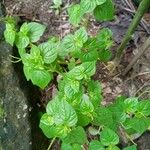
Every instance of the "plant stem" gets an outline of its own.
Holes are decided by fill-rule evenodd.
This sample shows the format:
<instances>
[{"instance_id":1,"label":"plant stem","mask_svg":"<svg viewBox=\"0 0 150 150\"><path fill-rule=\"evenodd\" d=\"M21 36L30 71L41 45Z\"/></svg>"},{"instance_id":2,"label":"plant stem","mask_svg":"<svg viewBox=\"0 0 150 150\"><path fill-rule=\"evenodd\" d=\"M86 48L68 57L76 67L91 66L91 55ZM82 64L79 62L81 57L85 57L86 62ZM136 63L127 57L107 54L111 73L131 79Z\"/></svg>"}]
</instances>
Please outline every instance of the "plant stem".
<instances>
[{"instance_id":1,"label":"plant stem","mask_svg":"<svg viewBox=\"0 0 150 150\"><path fill-rule=\"evenodd\" d=\"M134 56L136 57L134 57L126 68L123 74L124 75L126 75L128 72L128 70L129 72L132 67L143 54L147 49L148 51L148 49L150 46L150 36L145 42L142 47L139 48L139 51L137 55Z\"/></svg>"},{"instance_id":2,"label":"plant stem","mask_svg":"<svg viewBox=\"0 0 150 150\"><path fill-rule=\"evenodd\" d=\"M51 142L48 148L47 149L47 150L51 150L50 149L54 142L56 138L55 136L51 141Z\"/></svg>"},{"instance_id":3,"label":"plant stem","mask_svg":"<svg viewBox=\"0 0 150 150\"><path fill-rule=\"evenodd\" d=\"M122 54L123 56L123 51L125 48L127 43L130 41L135 30L139 24L144 14L148 9L150 5L150 0L142 0L133 19L130 25L129 26L129 27L125 36L121 44L117 50L116 55L114 61L116 65L120 65L119 64L121 60Z\"/></svg>"}]
</instances>

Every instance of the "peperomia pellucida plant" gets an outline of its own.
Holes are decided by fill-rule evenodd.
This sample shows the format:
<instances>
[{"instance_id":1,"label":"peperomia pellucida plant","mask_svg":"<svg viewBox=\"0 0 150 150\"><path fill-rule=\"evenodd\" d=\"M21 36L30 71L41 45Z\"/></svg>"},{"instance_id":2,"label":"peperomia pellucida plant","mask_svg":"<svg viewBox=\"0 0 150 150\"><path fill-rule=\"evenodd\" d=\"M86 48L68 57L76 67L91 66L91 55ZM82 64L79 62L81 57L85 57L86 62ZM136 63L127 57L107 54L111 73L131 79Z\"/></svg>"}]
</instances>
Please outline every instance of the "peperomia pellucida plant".
<instances>
[{"instance_id":1,"label":"peperomia pellucida plant","mask_svg":"<svg viewBox=\"0 0 150 150\"><path fill-rule=\"evenodd\" d=\"M46 42L38 44L37 42L43 34L46 28L45 26L35 22L26 22L17 30L15 22L10 16L6 20L6 28L4 35L6 40L9 44L18 48L18 51L23 64L23 70L27 80L31 80L33 84L38 86L43 90L57 75L57 83L58 81L57 91L54 97L49 102L46 107L46 111L41 118L40 123L40 127L47 138L52 139L48 149L50 149L55 139L61 139L61 150L82 150L86 149L93 150L119 150L118 143L119 145L119 130L124 133L127 140L131 141L135 144L132 139L134 139L134 135L138 133L140 135L149 128L150 124L150 100L140 101L136 97L126 98L122 96L117 97L114 103L108 106L103 106L101 103L103 98L102 95L101 84L97 81L93 80L92 77L96 71L96 65L97 61L107 62L111 57L111 53L109 49L112 44L112 32L107 28L100 30L96 36L89 35L86 28L82 26L78 28L75 32L67 35L62 39L60 39L53 37L49 39ZM92 2L88 1L92 7L91 11L93 11L98 5L99 7L109 1L96 0ZM123 149L126 150L136 150L136 144ZM89 140L88 135L95 137L95 140ZM80 5L85 2L81 1Z\"/></svg>"}]
</instances>

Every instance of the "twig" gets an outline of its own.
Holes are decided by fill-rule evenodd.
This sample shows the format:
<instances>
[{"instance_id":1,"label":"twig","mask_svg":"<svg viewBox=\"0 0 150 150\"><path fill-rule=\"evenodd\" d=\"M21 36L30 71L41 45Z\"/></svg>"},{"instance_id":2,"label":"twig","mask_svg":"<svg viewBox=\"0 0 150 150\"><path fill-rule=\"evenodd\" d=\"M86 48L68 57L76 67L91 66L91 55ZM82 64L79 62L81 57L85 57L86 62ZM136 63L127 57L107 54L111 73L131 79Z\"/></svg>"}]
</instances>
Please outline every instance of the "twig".
<instances>
[{"instance_id":1,"label":"twig","mask_svg":"<svg viewBox=\"0 0 150 150\"><path fill-rule=\"evenodd\" d=\"M127 67L126 68L123 74L124 75L126 75L137 61L144 53L145 51L149 49L150 45L150 36L143 45L143 46L139 48L138 52L135 56L131 61Z\"/></svg>"},{"instance_id":2,"label":"twig","mask_svg":"<svg viewBox=\"0 0 150 150\"><path fill-rule=\"evenodd\" d=\"M150 90L148 90L143 92L137 97L139 98L146 93L150 93Z\"/></svg>"},{"instance_id":3,"label":"twig","mask_svg":"<svg viewBox=\"0 0 150 150\"><path fill-rule=\"evenodd\" d=\"M148 72L142 72L132 76L126 80L126 82L135 78L139 76L146 75L146 74L150 74L150 71L146 71Z\"/></svg>"},{"instance_id":4,"label":"twig","mask_svg":"<svg viewBox=\"0 0 150 150\"><path fill-rule=\"evenodd\" d=\"M47 149L47 150L51 150L50 149L54 142L56 138L55 136L51 141L51 142L48 148Z\"/></svg>"},{"instance_id":5,"label":"twig","mask_svg":"<svg viewBox=\"0 0 150 150\"><path fill-rule=\"evenodd\" d=\"M142 90L146 85L146 84L150 82L150 80L146 82L145 81L144 85L143 85L138 89L134 95L135 96L136 96L138 92Z\"/></svg>"}]
</instances>

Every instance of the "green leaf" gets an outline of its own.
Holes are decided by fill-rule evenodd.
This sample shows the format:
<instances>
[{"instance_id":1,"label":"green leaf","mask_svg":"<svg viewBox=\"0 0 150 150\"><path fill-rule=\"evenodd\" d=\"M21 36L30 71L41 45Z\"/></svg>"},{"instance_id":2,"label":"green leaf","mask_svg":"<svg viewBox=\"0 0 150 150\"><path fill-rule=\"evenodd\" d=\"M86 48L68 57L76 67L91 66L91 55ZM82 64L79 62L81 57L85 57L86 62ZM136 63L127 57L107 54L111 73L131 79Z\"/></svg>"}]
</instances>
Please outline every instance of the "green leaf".
<instances>
[{"instance_id":1,"label":"green leaf","mask_svg":"<svg viewBox=\"0 0 150 150\"><path fill-rule=\"evenodd\" d=\"M80 28L80 29L76 31L74 35L70 34L64 37L63 41L62 42L61 47L63 47L63 50L60 51L60 55L65 55L69 53L69 52L73 52L78 51L82 48L83 44L87 41L88 37L87 33L84 27Z\"/></svg>"},{"instance_id":2,"label":"green leaf","mask_svg":"<svg viewBox=\"0 0 150 150\"><path fill-rule=\"evenodd\" d=\"M74 94L79 92L79 89L80 85L79 81L73 80L66 80L66 83L68 84L65 84L64 91L67 97L71 98Z\"/></svg>"},{"instance_id":3,"label":"green leaf","mask_svg":"<svg viewBox=\"0 0 150 150\"><path fill-rule=\"evenodd\" d=\"M27 22L25 22L25 24L24 22L20 28L20 32L21 32L25 35L27 35L29 30Z\"/></svg>"},{"instance_id":4,"label":"green leaf","mask_svg":"<svg viewBox=\"0 0 150 150\"><path fill-rule=\"evenodd\" d=\"M96 0L91 0L93 1L89 0L81 0L80 4L81 8L82 9L84 13L88 13L93 11L95 9L96 5Z\"/></svg>"},{"instance_id":5,"label":"green leaf","mask_svg":"<svg viewBox=\"0 0 150 150\"><path fill-rule=\"evenodd\" d=\"M110 145L107 149L106 147L106 150L120 150L120 148L116 146L112 145L114 146Z\"/></svg>"},{"instance_id":6,"label":"green leaf","mask_svg":"<svg viewBox=\"0 0 150 150\"><path fill-rule=\"evenodd\" d=\"M95 0L97 5L100 5L106 2L106 0Z\"/></svg>"},{"instance_id":7,"label":"green leaf","mask_svg":"<svg viewBox=\"0 0 150 150\"><path fill-rule=\"evenodd\" d=\"M91 77L91 76L95 74L96 68L96 66L95 61L91 61L93 62L85 62L78 66L77 66L70 71L68 72L67 76L71 79L82 80L83 78L87 79Z\"/></svg>"},{"instance_id":8,"label":"green leaf","mask_svg":"<svg viewBox=\"0 0 150 150\"><path fill-rule=\"evenodd\" d=\"M85 94L84 93L83 98L80 105L80 112L85 115L88 114L86 115L92 115L93 110L94 112L94 107L90 100L89 101L89 97ZM90 117L91 116L89 116L89 117Z\"/></svg>"},{"instance_id":9,"label":"green leaf","mask_svg":"<svg viewBox=\"0 0 150 150\"><path fill-rule=\"evenodd\" d=\"M90 80L92 81L88 82L88 93L90 97L90 99L92 103L95 108L99 106L102 99L101 91L102 91L100 84L98 81Z\"/></svg>"},{"instance_id":10,"label":"green leaf","mask_svg":"<svg viewBox=\"0 0 150 150\"><path fill-rule=\"evenodd\" d=\"M94 61L98 59L98 54L97 50L93 50L91 51L87 51L83 52L83 50L79 55L79 57L82 62Z\"/></svg>"},{"instance_id":11,"label":"green leaf","mask_svg":"<svg viewBox=\"0 0 150 150\"><path fill-rule=\"evenodd\" d=\"M40 50L37 46L32 44L31 51L30 49L30 54L33 58L37 58L38 59L41 55L40 54Z\"/></svg>"},{"instance_id":12,"label":"green leaf","mask_svg":"<svg viewBox=\"0 0 150 150\"><path fill-rule=\"evenodd\" d=\"M95 74L96 68L96 62L94 61L90 61L92 62L85 62L80 65L84 68L84 78L86 79L90 77Z\"/></svg>"},{"instance_id":13,"label":"green leaf","mask_svg":"<svg viewBox=\"0 0 150 150\"><path fill-rule=\"evenodd\" d=\"M113 35L111 30L107 28L102 28L104 29L100 30L96 37L97 40L98 41L96 42L101 44L97 44L99 49L102 51L104 50L108 50L110 47L111 45L112 47L112 35Z\"/></svg>"},{"instance_id":14,"label":"green leaf","mask_svg":"<svg viewBox=\"0 0 150 150\"><path fill-rule=\"evenodd\" d=\"M88 116L83 114L77 110L78 119L78 123L76 123L80 126L87 126L91 121L91 116Z\"/></svg>"},{"instance_id":15,"label":"green leaf","mask_svg":"<svg viewBox=\"0 0 150 150\"><path fill-rule=\"evenodd\" d=\"M102 142L100 142L96 140L92 140L90 143L89 148L89 150L105 150L105 149L101 143Z\"/></svg>"},{"instance_id":16,"label":"green leaf","mask_svg":"<svg viewBox=\"0 0 150 150\"><path fill-rule=\"evenodd\" d=\"M61 150L72 150L72 145L68 143L62 142L61 146Z\"/></svg>"},{"instance_id":17,"label":"green leaf","mask_svg":"<svg viewBox=\"0 0 150 150\"><path fill-rule=\"evenodd\" d=\"M106 0L91 0L93 1L89 0L81 0L80 4L81 8L84 13L89 13L93 11L97 5L100 5L106 2Z\"/></svg>"},{"instance_id":18,"label":"green leaf","mask_svg":"<svg viewBox=\"0 0 150 150\"><path fill-rule=\"evenodd\" d=\"M137 150L136 145L132 145L132 146L127 147L122 150Z\"/></svg>"},{"instance_id":19,"label":"green leaf","mask_svg":"<svg viewBox=\"0 0 150 150\"><path fill-rule=\"evenodd\" d=\"M111 51L107 50L101 50L100 52L99 50L99 55L98 56L100 61L105 62L109 61L111 59L112 55Z\"/></svg>"},{"instance_id":20,"label":"green leaf","mask_svg":"<svg viewBox=\"0 0 150 150\"><path fill-rule=\"evenodd\" d=\"M81 65L74 67L73 69L68 72L67 76L70 78L77 80L82 80L84 77L84 67Z\"/></svg>"},{"instance_id":21,"label":"green leaf","mask_svg":"<svg viewBox=\"0 0 150 150\"><path fill-rule=\"evenodd\" d=\"M30 22L32 23L28 23L29 32L28 35L31 42L37 42L43 34L46 28L45 26L35 22Z\"/></svg>"},{"instance_id":22,"label":"green leaf","mask_svg":"<svg viewBox=\"0 0 150 150\"><path fill-rule=\"evenodd\" d=\"M31 79L31 80L33 84L38 86L42 89L44 89L48 84L51 80L52 78L52 76L48 71L44 70L33 70L31 73L31 77L30 75Z\"/></svg>"},{"instance_id":23,"label":"green leaf","mask_svg":"<svg viewBox=\"0 0 150 150\"><path fill-rule=\"evenodd\" d=\"M113 145L117 145L119 142L119 138L117 134L112 130L108 128L104 128L100 134L101 143L105 146Z\"/></svg>"},{"instance_id":24,"label":"green leaf","mask_svg":"<svg viewBox=\"0 0 150 150\"><path fill-rule=\"evenodd\" d=\"M87 141L86 133L85 132L83 128L79 126L77 127L71 131L65 139L62 140L66 143L75 144L75 143L78 144L82 145L86 143Z\"/></svg>"},{"instance_id":25,"label":"green leaf","mask_svg":"<svg viewBox=\"0 0 150 150\"><path fill-rule=\"evenodd\" d=\"M138 102L138 98L130 97L131 98L127 98L124 102L125 106L125 112L130 113L134 113L137 109Z\"/></svg>"},{"instance_id":26,"label":"green leaf","mask_svg":"<svg viewBox=\"0 0 150 150\"><path fill-rule=\"evenodd\" d=\"M64 125L70 127L75 126L77 122L77 115L75 111L71 105L66 101L64 100L59 100L58 99L50 101L47 105L46 110L48 114L54 117L54 121L56 125Z\"/></svg>"},{"instance_id":27,"label":"green leaf","mask_svg":"<svg viewBox=\"0 0 150 150\"><path fill-rule=\"evenodd\" d=\"M80 147L82 146L78 144L71 144L63 142L61 146L61 150L84 150Z\"/></svg>"},{"instance_id":28,"label":"green leaf","mask_svg":"<svg viewBox=\"0 0 150 150\"><path fill-rule=\"evenodd\" d=\"M150 114L150 100L143 100L139 102L137 106L137 109L138 113L139 113L145 116L149 116Z\"/></svg>"},{"instance_id":29,"label":"green leaf","mask_svg":"<svg viewBox=\"0 0 150 150\"><path fill-rule=\"evenodd\" d=\"M19 32L16 36L15 43L18 49L22 49L27 47L29 43L29 39L28 36L21 32Z\"/></svg>"},{"instance_id":30,"label":"green leaf","mask_svg":"<svg viewBox=\"0 0 150 150\"><path fill-rule=\"evenodd\" d=\"M112 116L112 115L111 111L107 108L100 106L102 107L98 107L95 111L96 115L95 115L93 120L92 123L93 125L100 126L105 126L113 129L115 124L114 123Z\"/></svg>"},{"instance_id":31,"label":"green leaf","mask_svg":"<svg viewBox=\"0 0 150 150\"><path fill-rule=\"evenodd\" d=\"M88 35L86 31L85 27L82 27L76 31L74 35L74 39L76 43L77 46L78 44L78 47L82 47L84 43L88 40Z\"/></svg>"},{"instance_id":32,"label":"green leaf","mask_svg":"<svg viewBox=\"0 0 150 150\"><path fill-rule=\"evenodd\" d=\"M150 125L150 118L143 118L145 117L141 118L139 118L133 117L135 118L127 119L126 122L125 121L124 125L126 128L127 129L132 129L137 132L141 134L147 130Z\"/></svg>"},{"instance_id":33,"label":"green leaf","mask_svg":"<svg viewBox=\"0 0 150 150\"><path fill-rule=\"evenodd\" d=\"M123 123L126 119L127 115L126 117L125 108L124 101L126 98L127 97L119 96L112 105L108 106L108 108L111 112L113 117L113 120L118 124L119 123Z\"/></svg>"},{"instance_id":34,"label":"green leaf","mask_svg":"<svg viewBox=\"0 0 150 150\"><path fill-rule=\"evenodd\" d=\"M106 0L106 2L101 5L97 6L94 10L94 15L97 21L105 21L114 19L114 11L115 13L114 6L112 0Z\"/></svg>"},{"instance_id":35,"label":"green leaf","mask_svg":"<svg viewBox=\"0 0 150 150\"><path fill-rule=\"evenodd\" d=\"M74 4L76 5L73 5L68 8L69 20L69 21L72 25L77 26L80 22L83 16L83 13L81 8L79 4Z\"/></svg>"},{"instance_id":36,"label":"green leaf","mask_svg":"<svg viewBox=\"0 0 150 150\"><path fill-rule=\"evenodd\" d=\"M7 43L9 43L12 47L13 45L15 40L16 32L14 28L14 25L9 23L6 23L6 28L4 32L4 36Z\"/></svg>"},{"instance_id":37,"label":"green leaf","mask_svg":"<svg viewBox=\"0 0 150 150\"><path fill-rule=\"evenodd\" d=\"M41 51L41 54L45 63L48 64L49 64L55 61L57 57L57 55L58 49L57 44L55 44L50 42L46 42L41 44L40 43L39 47Z\"/></svg>"},{"instance_id":38,"label":"green leaf","mask_svg":"<svg viewBox=\"0 0 150 150\"><path fill-rule=\"evenodd\" d=\"M53 117L52 117L46 113L41 117L40 121L40 125L39 125L46 137L50 138L55 137L55 136L57 133L57 128L55 128L54 124L53 126L54 122Z\"/></svg>"}]
</instances>

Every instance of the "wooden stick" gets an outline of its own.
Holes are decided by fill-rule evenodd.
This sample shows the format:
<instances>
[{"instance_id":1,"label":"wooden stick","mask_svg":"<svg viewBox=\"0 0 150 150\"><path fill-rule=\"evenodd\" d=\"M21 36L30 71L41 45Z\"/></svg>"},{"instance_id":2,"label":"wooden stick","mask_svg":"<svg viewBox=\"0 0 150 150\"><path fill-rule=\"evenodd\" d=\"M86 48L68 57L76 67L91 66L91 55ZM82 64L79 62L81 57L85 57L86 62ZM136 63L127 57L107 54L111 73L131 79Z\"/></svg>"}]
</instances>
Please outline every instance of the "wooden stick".
<instances>
[{"instance_id":1,"label":"wooden stick","mask_svg":"<svg viewBox=\"0 0 150 150\"><path fill-rule=\"evenodd\" d=\"M150 36L143 45L144 46L140 47L138 51L139 51L138 54L135 55L135 56L126 68L123 74L124 75L126 75L132 67L137 61L144 53L145 51L149 49L150 45Z\"/></svg>"}]
</instances>

